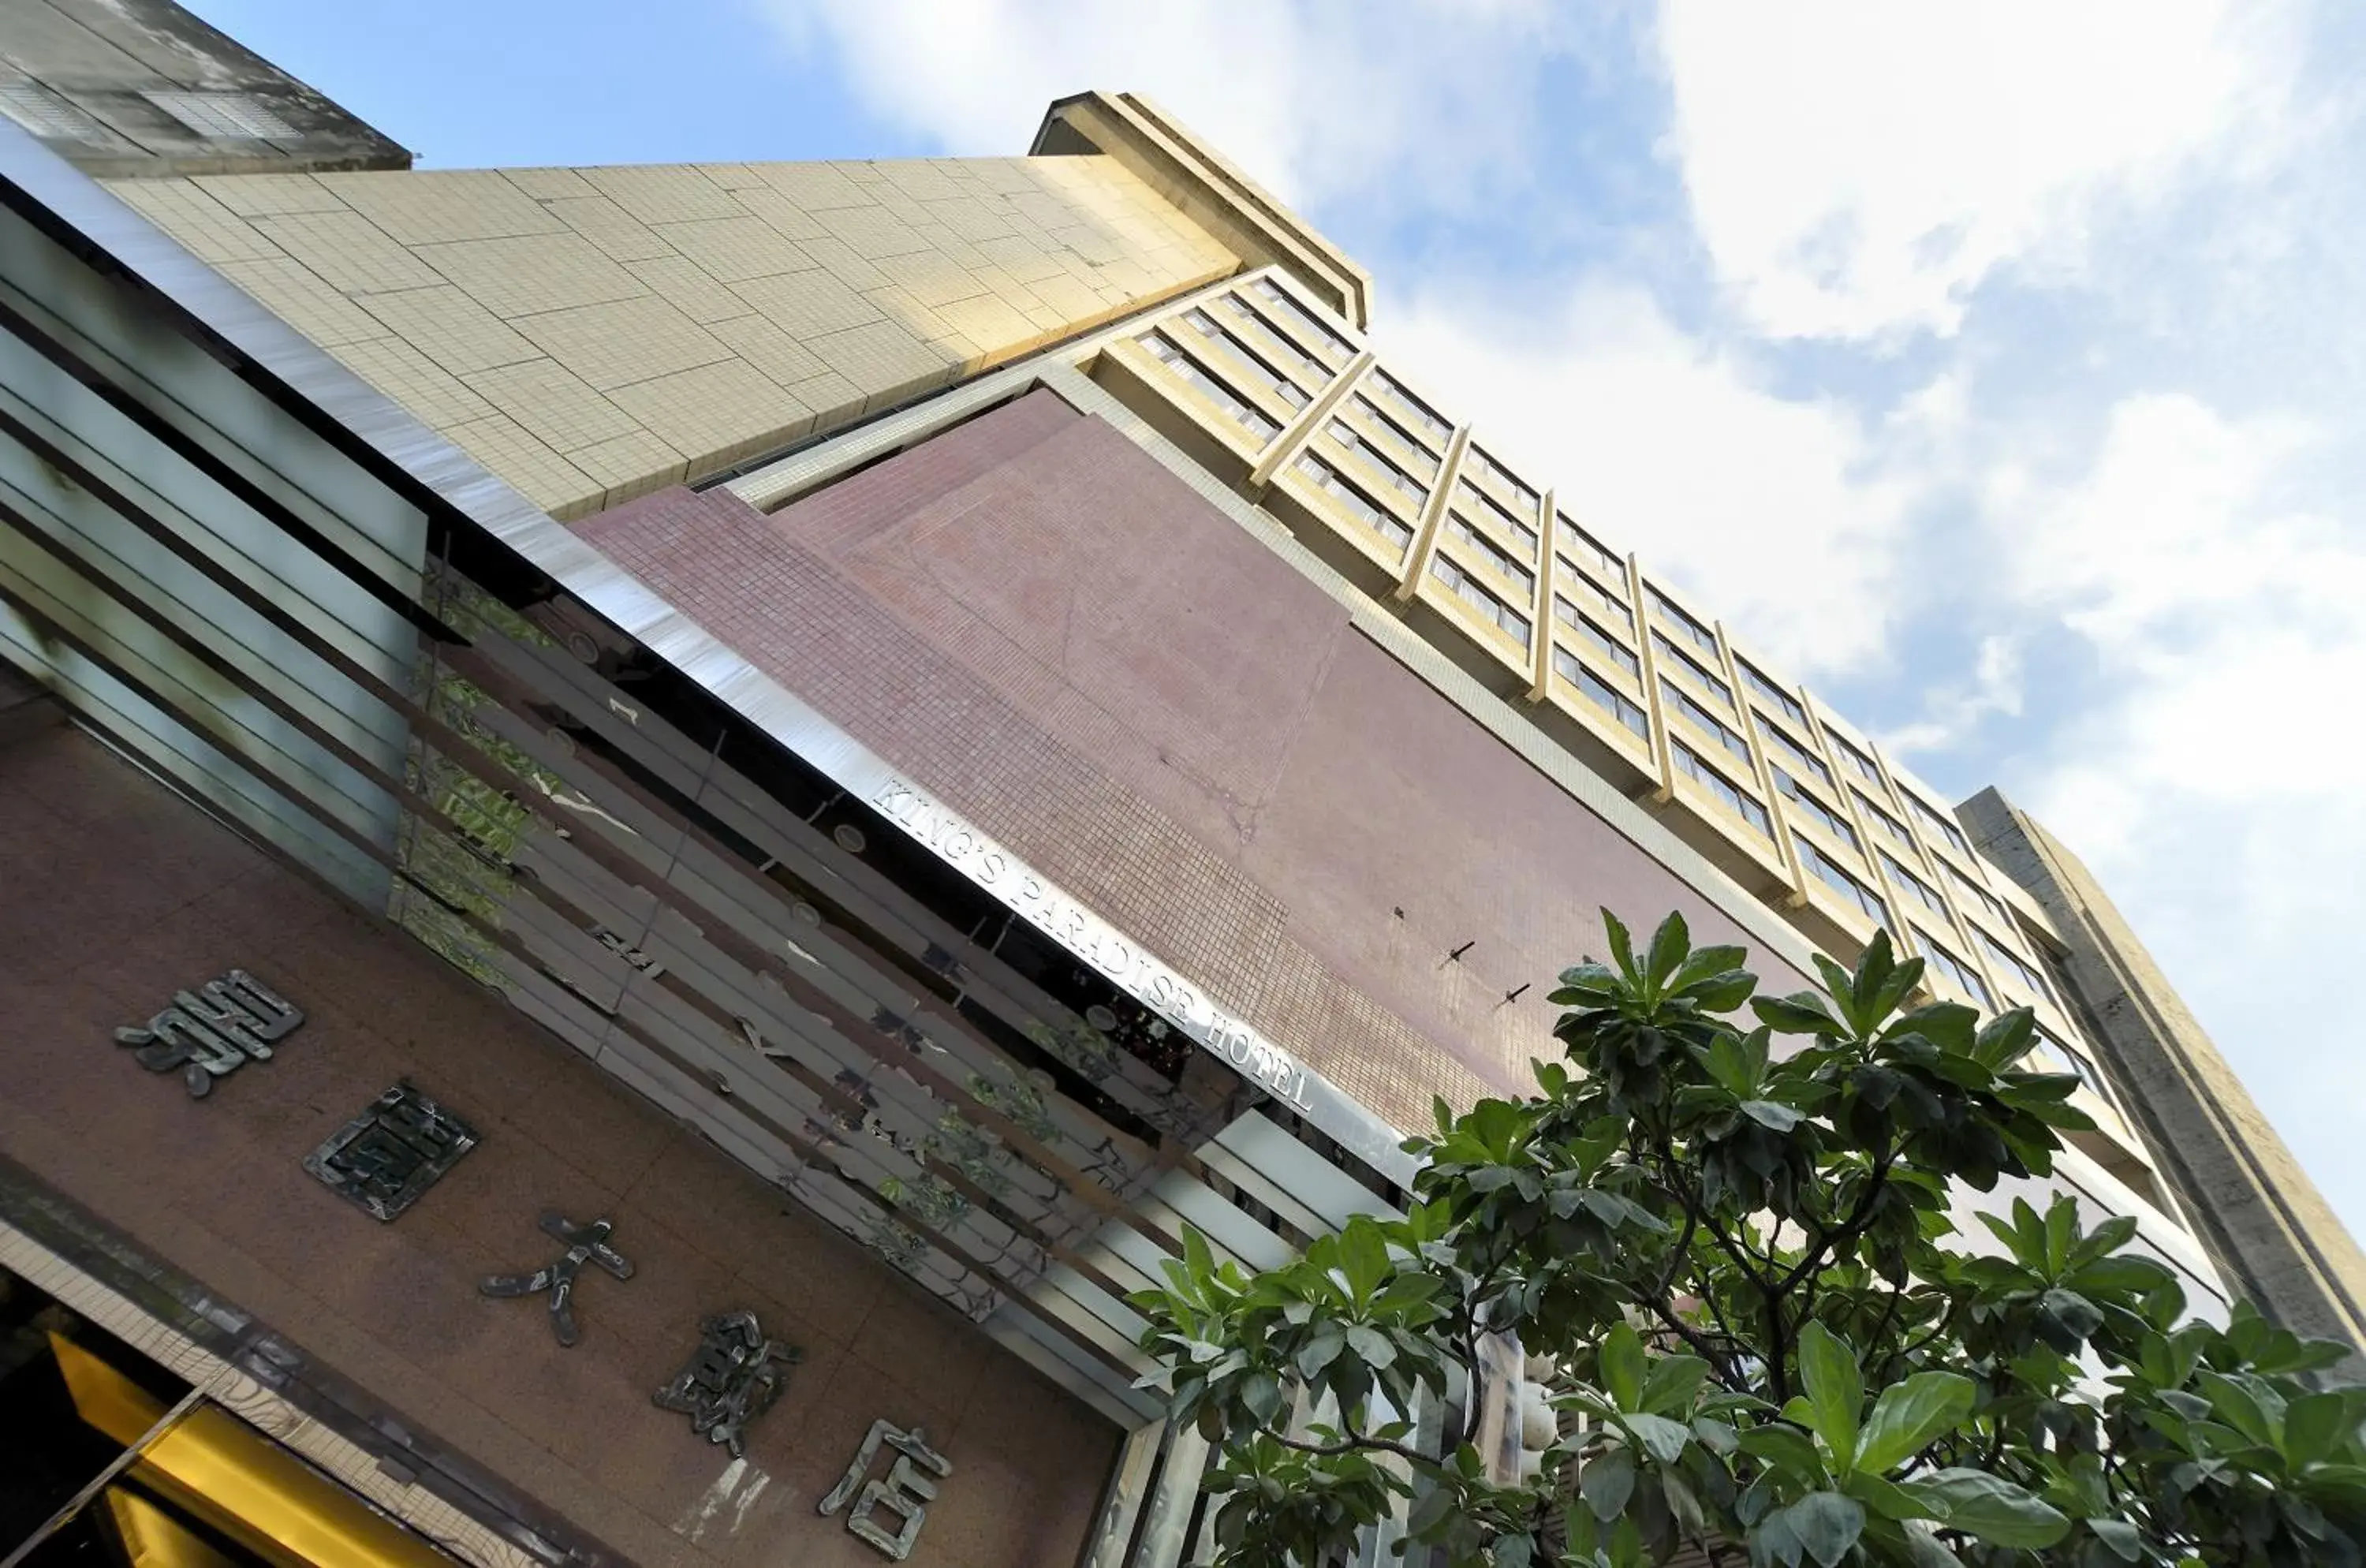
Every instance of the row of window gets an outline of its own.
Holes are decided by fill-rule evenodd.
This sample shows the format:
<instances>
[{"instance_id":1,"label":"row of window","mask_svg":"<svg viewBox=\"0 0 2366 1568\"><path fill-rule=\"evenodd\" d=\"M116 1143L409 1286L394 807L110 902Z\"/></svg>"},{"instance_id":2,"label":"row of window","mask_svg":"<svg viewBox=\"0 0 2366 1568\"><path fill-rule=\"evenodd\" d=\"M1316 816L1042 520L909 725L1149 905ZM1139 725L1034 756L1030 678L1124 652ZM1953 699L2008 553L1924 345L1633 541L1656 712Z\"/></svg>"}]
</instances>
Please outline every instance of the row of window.
<instances>
[{"instance_id":1,"label":"row of window","mask_svg":"<svg viewBox=\"0 0 2366 1568\"><path fill-rule=\"evenodd\" d=\"M1216 321L1205 310L1196 308L1184 313L1184 321L1209 341L1212 350L1234 366L1252 384L1267 387L1292 410L1303 408L1311 400L1312 393L1278 369Z\"/></svg>"},{"instance_id":2,"label":"row of window","mask_svg":"<svg viewBox=\"0 0 2366 1568\"><path fill-rule=\"evenodd\" d=\"M1910 791L1900 791L1909 810L1932 837L1943 839L1959 853L1968 858L1971 852L1967 841L1955 823Z\"/></svg>"},{"instance_id":3,"label":"row of window","mask_svg":"<svg viewBox=\"0 0 2366 1568\"><path fill-rule=\"evenodd\" d=\"M1797 700L1745 660L1737 660L1744 683L1777 706L1793 723L1804 728L1809 728L1805 709Z\"/></svg>"},{"instance_id":4,"label":"row of window","mask_svg":"<svg viewBox=\"0 0 2366 1568\"><path fill-rule=\"evenodd\" d=\"M1977 972L1916 926L1910 925L1916 946L1932 968L1945 976L1986 1011L1994 1012L1995 999Z\"/></svg>"},{"instance_id":5,"label":"row of window","mask_svg":"<svg viewBox=\"0 0 2366 1568\"><path fill-rule=\"evenodd\" d=\"M1517 498L1528 515L1535 516L1540 513L1541 498L1538 491L1504 469L1485 453L1474 446L1466 449L1465 465L1480 475L1497 483Z\"/></svg>"},{"instance_id":6,"label":"row of window","mask_svg":"<svg viewBox=\"0 0 2366 1568\"><path fill-rule=\"evenodd\" d=\"M1864 852L1862 843L1853 829L1844 817L1802 785L1789 772L1778 765L1771 769L1777 788L1797 807L1802 814L1817 823L1834 838L1860 854Z\"/></svg>"},{"instance_id":7,"label":"row of window","mask_svg":"<svg viewBox=\"0 0 2366 1568\"><path fill-rule=\"evenodd\" d=\"M1655 587L1649 591L1653 611L1677 628L1698 648L1714 656L1719 652L1717 638L1712 629L1676 605Z\"/></svg>"},{"instance_id":8,"label":"row of window","mask_svg":"<svg viewBox=\"0 0 2366 1568\"><path fill-rule=\"evenodd\" d=\"M1312 453L1301 453L1294 465L1299 472L1338 502L1341 506L1385 537L1400 551L1411 546L1413 528L1371 501L1335 468Z\"/></svg>"},{"instance_id":9,"label":"row of window","mask_svg":"<svg viewBox=\"0 0 2366 1568\"><path fill-rule=\"evenodd\" d=\"M1566 570L1560 575L1572 586L1572 590L1599 602L1625 633L1631 636L1634 624L1632 611L1625 600L1589 576L1563 555L1560 561Z\"/></svg>"},{"instance_id":10,"label":"row of window","mask_svg":"<svg viewBox=\"0 0 2366 1568\"><path fill-rule=\"evenodd\" d=\"M1260 351L1287 364L1309 387L1319 389L1328 382L1335 372L1312 356L1275 329L1270 322L1238 295L1227 294L1220 298L1219 305L1249 329L1252 336L1260 345Z\"/></svg>"},{"instance_id":11,"label":"row of window","mask_svg":"<svg viewBox=\"0 0 2366 1568\"><path fill-rule=\"evenodd\" d=\"M1385 402L1397 411L1406 422L1425 432L1442 446L1451 435L1452 426L1389 376L1376 367L1369 372L1369 380Z\"/></svg>"},{"instance_id":12,"label":"row of window","mask_svg":"<svg viewBox=\"0 0 2366 1568\"><path fill-rule=\"evenodd\" d=\"M1560 677L1578 688L1581 693L1639 738L1649 739L1649 718L1644 709L1625 694L1613 687L1566 649L1555 644L1553 650L1554 668Z\"/></svg>"},{"instance_id":13,"label":"row of window","mask_svg":"<svg viewBox=\"0 0 2366 1568\"><path fill-rule=\"evenodd\" d=\"M1528 644L1531 628L1527 617L1505 604L1443 552L1432 554L1431 573L1446 583L1460 599L1498 626L1526 648Z\"/></svg>"},{"instance_id":14,"label":"row of window","mask_svg":"<svg viewBox=\"0 0 2366 1568\"><path fill-rule=\"evenodd\" d=\"M1538 559L1538 535L1535 529L1521 522L1498 502L1472 484L1467 477L1458 480L1458 499L1476 509L1483 509L1483 514L1491 517L1494 525L1522 543L1527 560L1533 563Z\"/></svg>"},{"instance_id":15,"label":"row of window","mask_svg":"<svg viewBox=\"0 0 2366 1568\"><path fill-rule=\"evenodd\" d=\"M1944 863L1944 870L1959 895L1988 912L1993 919L2010 927L2011 918L2005 905L1991 893L1977 883L1952 863Z\"/></svg>"},{"instance_id":16,"label":"row of window","mask_svg":"<svg viewBox=\"0 0 2366 1568\"><path fill-rule=\"evenodd\" d=\"M1571 601L1555 594L1554 614L1559 621L1577 631L1594 644L1602 654L1632 678L1640 679L1639 661L1636 653L1622 641L1581 611Z\"/></svg>"},{"instance_id":17,"label":"row of window","mask_svg":"<svg viewBox=\"0 0 2366 1568\"><path fill-rule=\"evenodd\" d=\"M1376 469L1383 480L1411 500L1417 513L1426 506L1430 494L1429 489L1403 469L1390 454L1382 452L1375 444L1364 440L1358 432L1344 422L1335 417L1328 427L1330 436L1346 449L1357 453Z\"/></svg>"},{"instance_id":18,"label":"row of window","mask_svg":"<svg viewBox=\"0 0 2366 1568\"><path fill-rule=\"evenodd\" d=\"M1137 340L1148 351L1251 434L1261 446L1279 434L1279 425L1261 411L1245 402L1226 384L1202 368L1163 332L1152 331Z\"/></svg>"},{"instance_id":19,"label":"row of window","mask_svg":"<svg viewBox=\"0 0 2366 1568\"><path fill-rule=\"evenodd\" d=\"M1730 687L1718 676L1678 648L1662 633L1655 629L1651 633L1653 650L1669 663L1678 666L1716 697L1727 710L1738 712Z\"/></svg>"},{"instance_id":20,"label":"row of window","mask_svg":"<svg viewBox=\"0 0 2366 1568\"><path fill-rule=\"evenodd\" d=\"M1624 562L1572 523L1565 513L1556 513L1556 536L1560 547L1574 557L1587 560L1606 578L1623 581L1626 574Z\"/></svg>"},{"instance_id":21,"label":"row of window","mask_svg":"<svg viewBox=\"0 0 2366 1568\"><path fill-rule=\"evenodd\" d=\"M1828 788L1833 786L1833 777L1826 764L1790 736L1777 728L1762 714L1753 709L1752 716L1760 733L1773 749L1799 772L1808 774Z\"/></svg>"},{"instance_id":22,"label":"row of window","mask_svg":"<svg viewBox=\"0 0 2366 1568\"><path fill-rule=\"evenodd\" d=\"M1350 402L1355 411L1382 434L1400 465L1425 482L1434 481L1442 465L1442 458L1421 445L1414 435L1385 412L1362 391L1351 395Z\"/></svg>"},{"instance_id":23,"label":"row of window","mask_svg":"<svg viewBox=\"0 0 2366 1568\"><path fill-rule=\"evenodd\" d=\"M1871 800L1862 791L1852 788L1852 792L1860 809L1892 840L1910 852L1916 851L1917 847L1910 832L1902 822Z\"/></svg>"},{"instance_id":24,"label":"row of window","mask_svg":"<svg viewBox=\"0 0 2366 1568\"><path fill-rule=\"evenodd\" d=\"M1535 575L1492 540L1480 534L1459 512L1449 510L1444 522L1445 532L1479 556L1494 570L1521 586L1525 603L1533 601Z\"/></svg>"},{"instance_id":25,"label":"row of window","mask_svg":"<svg viewBox=\"0 0 2366 1568\"><path fill-rule=\"evenodd\" d=\"M1319 320L1269 277L1259 277L1251 287L1253 291L1296 323L1298 327L1343 362L1352 357L1355 351L1350 344Z\"/></svg>"},{"instance_id":26,"label":"row of window","mask_svg":"<svg viewBox=\"0 0 2366 1568\"><path fill-rule=\"evenodd\" d=\"M1764 807L1717 771L1682 741L1671 738L1670 750L1674 770L1693 779L1770 840L1773 837L1771 820Z\"/></svg>"},{"instance_id":27,"label":"row of window","mask_svg":"<svg viewBox=\"0 0 2366 1568\"><path fill-rule=\"evenodd\" d=\"M1660 680L1663 704L1680 713L1692 724L1715 739L1730 753L1748 764L1751 761L1750 747L1744 738L1663 675Z\"/></svg>"},{"instance_id":28,"label":"row of window","mask_svg":"<svg viewBox=\"0 0 2366 1568\"><path fill-rule=\"evenodd\" d=\"M2042 1000L2056 1001L2054 994L2041 972L1975 924L1973 930L1989 957L2006 973L2012 976L2032 998Z\"/></svg>"},{"instance_id":29,"label":"row of window","mask_svg":"<svg viewBox=\"0 0 2366 1568\"><path fill-rule=\"evenodd\" d=\"M1804 867L1880 925L1887 925L1887 909L1880 897L1851 873L1826 855L1808 839L1794 830L1792 839Z\"/></svg>"},{"instance_id":30,"label":"row of window","mask_svg":"<svg viewBox=\"0 0 2366 1568\"><path fill-rule=\"evenodd\" d=\"M1929 911L1944 919L1952 919L1952 915L1937 890L1891 855L1886 852L1880 856L1884 871L1894 886L1910 895Z\"/></svg>"}]
</instances>

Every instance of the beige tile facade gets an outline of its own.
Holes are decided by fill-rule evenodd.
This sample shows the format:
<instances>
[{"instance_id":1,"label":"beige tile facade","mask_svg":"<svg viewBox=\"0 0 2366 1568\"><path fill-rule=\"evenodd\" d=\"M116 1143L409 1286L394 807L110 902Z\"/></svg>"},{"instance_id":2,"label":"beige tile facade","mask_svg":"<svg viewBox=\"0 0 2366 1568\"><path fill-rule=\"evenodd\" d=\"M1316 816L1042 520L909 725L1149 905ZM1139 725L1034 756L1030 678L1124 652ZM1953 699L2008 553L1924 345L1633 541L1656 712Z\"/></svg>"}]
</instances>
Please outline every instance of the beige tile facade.
<instances>
[{"instance_id":1,"label":"beige tile facade","mask_svg":"<svg viewBox=\"0 0 2366 1568\"><path fill-rule=\"evenodd\" d=\"M900 162L216 176L112 182L111 189L294 326L557 516L575 517L837 425L1237 269L1234 255L1110 157L1059 156Z\"/></svg>"}]
</instances>

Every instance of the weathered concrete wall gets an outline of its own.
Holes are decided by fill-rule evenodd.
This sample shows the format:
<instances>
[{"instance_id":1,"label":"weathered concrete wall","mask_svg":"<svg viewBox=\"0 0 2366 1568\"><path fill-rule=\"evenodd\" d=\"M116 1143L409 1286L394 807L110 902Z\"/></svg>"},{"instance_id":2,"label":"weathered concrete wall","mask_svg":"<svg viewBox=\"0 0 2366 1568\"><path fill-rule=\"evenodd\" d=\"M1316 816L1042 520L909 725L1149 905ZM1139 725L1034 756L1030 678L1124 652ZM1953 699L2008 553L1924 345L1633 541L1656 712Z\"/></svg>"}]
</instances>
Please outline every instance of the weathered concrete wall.
<instances>
[{"instance_id":1,"label":"weathered concrete wall","mask_svg":"<svg viewBox=\"0 0 2366 1568\"><path fill-rule=\"evenodd\" d=\"M407 167L411 153L323 96L247 50L170 0L0 0L0 90L7 115L78 166L96 175L155 175Z\"/></svg>"},{"instance_id":2,"label":"weathered concrete wall","mask_svg":"<svg viewBox=\"0 0 2366 1568\"><path fill-rule=\"evenodd\" d=\"M316 343L556 516L569 518L719 469L936 388L1237 268L1235 257L1111 158L1080 157L249 176L112 182L110 189Z\"/></svg>"},{"instance_id":3,"label":"weathered concrete wall","mask_svg":"<svg viewBox=\"0 0 2366 1568\"><path fill-rule=\"evenodd\" d=\"M2366 1258L2107 896L2076 856L1992 787L1966 803L1960 812L1983 853L2038 899L2071 950L2067 970L2122 1096L2203 1240L2234 1290L2299 1334L2344 1340L2366 1353ZM2366 1355L2348 1363L2353 1373L2366 1375Z\"/></svg>"}]
</instances>

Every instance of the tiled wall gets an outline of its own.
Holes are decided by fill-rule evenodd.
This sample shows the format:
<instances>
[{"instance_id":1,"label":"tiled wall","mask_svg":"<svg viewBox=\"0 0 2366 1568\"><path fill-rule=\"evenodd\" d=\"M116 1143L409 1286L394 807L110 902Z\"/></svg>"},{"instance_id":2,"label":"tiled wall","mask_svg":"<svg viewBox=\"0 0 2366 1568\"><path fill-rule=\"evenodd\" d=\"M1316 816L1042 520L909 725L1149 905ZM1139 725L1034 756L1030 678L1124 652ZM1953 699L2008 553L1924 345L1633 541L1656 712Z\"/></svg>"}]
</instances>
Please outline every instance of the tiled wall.
<instances>
[{"instance_id":1,"label":"tiled wall","mask_svg":"<svg viewBox=\"0 0 2366 1568\"><path fill-rule=\"evenodd\" d=\"M570 518L718 468L890 404L1234 269L1234 256L1110 158L1075 157L229 176L112 181L112 192L554 515Z\"/></svg>"}]
</instances>

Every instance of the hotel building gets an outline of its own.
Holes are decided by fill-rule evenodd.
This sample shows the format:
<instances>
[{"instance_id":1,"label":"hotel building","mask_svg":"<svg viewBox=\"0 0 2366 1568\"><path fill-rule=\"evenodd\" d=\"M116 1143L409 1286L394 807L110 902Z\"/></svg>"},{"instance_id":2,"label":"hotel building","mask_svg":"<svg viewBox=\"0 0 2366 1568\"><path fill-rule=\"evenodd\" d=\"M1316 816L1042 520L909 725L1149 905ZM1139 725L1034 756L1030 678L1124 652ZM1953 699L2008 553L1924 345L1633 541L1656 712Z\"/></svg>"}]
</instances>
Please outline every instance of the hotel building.
<instances>
[{"instance_id":1,"label":"hotel building","mask_svg":"<svg viewBox=\"0 0 2366 1568\"><path fill-rule=\"evenodd\" d=\"M1028 1564L1162 1568L1200 1560L1200 1439L1160 1423L1126 1304L1190 1225L1252 1267L1403 1197L1430 1101L1520 1092L1550 1039L1549 978L1597 942L1597 906L1741 944L1774 992L1887 931L1945 999L2033 1009L2092 1119L2050 1184L2138 1225L2205 1314L2243 1294L2296 1330L2366 1343L2366 1261L2077 858L1994 790L1953 806L1650 564L1651 541L1556 500L1555 477L1389 356L1365 270L1152 103L1096 92L1055 102L1020 157L440 172L164 0L0 0L0 915L11 976L0 1106L0 1431L57 1456L0 1478L0 1558L119 1552L136 1561Z\"/></svg>"}]
</instances>

